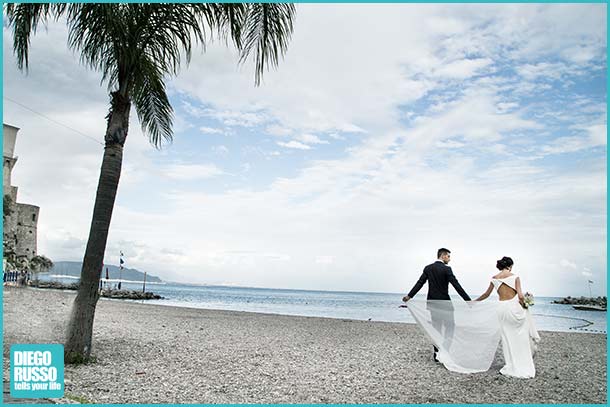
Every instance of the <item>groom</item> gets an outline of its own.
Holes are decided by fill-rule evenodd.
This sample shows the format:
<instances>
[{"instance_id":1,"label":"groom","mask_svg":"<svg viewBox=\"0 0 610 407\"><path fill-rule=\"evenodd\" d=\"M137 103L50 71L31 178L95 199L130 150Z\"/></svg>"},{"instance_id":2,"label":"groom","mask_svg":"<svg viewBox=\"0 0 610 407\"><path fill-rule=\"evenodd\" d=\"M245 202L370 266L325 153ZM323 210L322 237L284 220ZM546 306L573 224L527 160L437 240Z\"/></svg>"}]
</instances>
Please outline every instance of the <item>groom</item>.
<instances>
[{"instance_id":1,"label":"groom","mask_svg":"<svg viewBox=\"0 0 610 407\"><path fill-rule=\"evenodd\" d=\"M428 282L428 291L427 300L450 300L448 292L448 286L450 282L461 297L466 301L470 301L471 299L461 286L448 265L451 258L451 251L445 248L442 248L437 251L437 261L425 267L422 274L417 282L410 292L402 300L406 302L413 298L422 287L427 280ZM451 302L445 303L428 303L428 310L430 311L432 324L439 333L444 329L444 336L446 341L445 346L449 348L454 329L453 309ZM434 360L438 362L437 357L438 348L434 345Z\"/></svg>"}]
</instances>

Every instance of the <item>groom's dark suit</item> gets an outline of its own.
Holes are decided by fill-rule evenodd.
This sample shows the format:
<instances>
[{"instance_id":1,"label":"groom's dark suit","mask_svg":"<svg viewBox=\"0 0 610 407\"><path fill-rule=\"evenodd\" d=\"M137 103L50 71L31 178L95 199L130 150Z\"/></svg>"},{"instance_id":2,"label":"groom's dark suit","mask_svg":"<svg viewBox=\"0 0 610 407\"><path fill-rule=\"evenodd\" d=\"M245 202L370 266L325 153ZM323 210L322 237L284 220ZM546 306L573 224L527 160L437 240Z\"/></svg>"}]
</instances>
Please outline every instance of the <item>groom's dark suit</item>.
<instances>
[{"instance_id":1,"label":"groom's dark suit","mask_svg":"<svg viewBox=\"0 0 610 407\"><path fill-rule=\"evenodd\" d=\"M450 348L455 327L453 316L453 309L448 292L449 282L453 286L461 297L466 301L470 301L471 299L461 286L453 273L451 268L443 262L439 260L425 267L421 276L412 289L407 295L412 299L428 280L428 300L450 300L448 301L429 301L427 307L430 313L432 325L439 333L443 333L444 341L443 345L446 350ZM438 348L434 345L435 355L435 361Z\"/></svg>"},{"instance_id":2,"label":"groom's dark suit","mask_svg":"<svg viewBox=\"0 0 610 407\"><path fill-rule=\"evenodd\" d=\"M448 286L450 282L461 297L466 301L470 301L471 299L461 286L453 273L451 268L443 262L439 260L425 267L422 274L416 284L408 294L408 296L412 299L428 280L428 291L427 300L450 300L448 292Z\"/></svg>"}]
</instances>

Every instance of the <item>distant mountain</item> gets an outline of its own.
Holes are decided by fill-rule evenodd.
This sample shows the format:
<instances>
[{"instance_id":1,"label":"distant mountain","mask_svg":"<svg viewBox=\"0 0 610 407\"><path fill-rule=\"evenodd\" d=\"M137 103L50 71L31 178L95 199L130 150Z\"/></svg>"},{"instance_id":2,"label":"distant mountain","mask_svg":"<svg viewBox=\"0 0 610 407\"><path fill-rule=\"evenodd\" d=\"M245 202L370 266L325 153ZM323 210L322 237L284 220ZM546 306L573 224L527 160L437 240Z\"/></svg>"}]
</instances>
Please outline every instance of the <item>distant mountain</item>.
<instances>
[{"instance_id":1,"label":"distant mountain","mask_svg":"<svg viewBox=\"0 0 610 407\"><path fill-rule=\"evenodd\" d=\"M134 269L124 268L120 274L119 266L109 265L104 265L101 275L102 280L106 278L106 268L108 269L109 279L119 279L119 274L123 280L138 281L144 281L144 273ZM80 277L82 265L82 262L64 261L54 262L54 267L49 270L50 274L68 275L71 276ZM160 278L147 273L146 278L146 282L163 282Z\"/></svg>"}]
</instances>

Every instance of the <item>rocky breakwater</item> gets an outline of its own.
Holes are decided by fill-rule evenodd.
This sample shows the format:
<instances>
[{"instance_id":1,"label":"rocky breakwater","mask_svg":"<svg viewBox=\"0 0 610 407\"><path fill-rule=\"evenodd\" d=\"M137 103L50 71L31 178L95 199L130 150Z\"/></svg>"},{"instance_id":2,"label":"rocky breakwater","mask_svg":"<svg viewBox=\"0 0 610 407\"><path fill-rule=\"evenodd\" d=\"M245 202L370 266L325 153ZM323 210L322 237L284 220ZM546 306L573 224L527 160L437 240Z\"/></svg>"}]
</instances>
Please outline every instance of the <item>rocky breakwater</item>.
<instances>
[{"instance_id":1,"label":"rocky breakwater","mask_svg":"<svg viewBox=\"0 0 610 407\"><path fill-rule=\"evenodd\" d=\"M578 297L573 297L569 296L559 300L555 300L551 303L559 304L578 305L592 305L607 308L607 297L582 297L584 296Z\"/></svg>"},{"instance_id":2,"label":"rocky breakwater","mask_svg":"<svg viewBox=\"0 0 610 407\"><path fill-rule=\"evenodd\" d=\"M130 299L141 300L160 299L165 298L159 295L150 292L146 292L131 290L102 290L101 295L102 297L118 299Z\"/></svg>"},{"instance_id":3,"label":"rocky breakwater","mask_svg":"<svg viewBox=\"0 0 610 407\"><path fill-rule=\"evenodd\" d=\"M47 289L52 289L73 290L77 290L79 283L77 282L68 284L55 281L45 281L33 280L29 282L30 286L38 288Z\"/></svg>"},{"instance_id":4,"label":"rocky breakwater","mask_svg":"<svg viewBox=\"0 0 610 407\"><path fill-rule=\"evenodd\" d=\"M109 290L105 289L100 292L101 296L106 298L121 299L147 300L154 299L165 299L161 296L150 292L146 292L131 290ZM78 283L71 283L67 284L55 281L39 281L35 280L30 282L30 286L38 288L47 289L76 290L78 289Z\"/></svg>"}]
</instances>

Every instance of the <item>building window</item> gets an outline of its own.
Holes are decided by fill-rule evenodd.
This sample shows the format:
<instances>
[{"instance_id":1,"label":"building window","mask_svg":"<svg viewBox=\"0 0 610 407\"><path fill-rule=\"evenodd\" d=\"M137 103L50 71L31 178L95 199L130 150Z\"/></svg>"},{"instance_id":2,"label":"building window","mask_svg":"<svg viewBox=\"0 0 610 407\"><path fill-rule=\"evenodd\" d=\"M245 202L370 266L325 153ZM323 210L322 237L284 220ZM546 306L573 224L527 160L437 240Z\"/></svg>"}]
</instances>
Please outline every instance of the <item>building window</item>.
<instances>
[{"instance_id":1,"label":"building window","mask_svg":"<svg viewBox=\"0 0 610 407\"><path fill-rule=\"evenodd\" d=\"M22 226L22 223L20 222L17 223L18 226Z\"/></svg>"},{"instance_id":2,"label":"building window","mask_svg":"<svg viewBox=\"0 0 610 407\"><path fill-rule=\"evenodd\" d=\"M34 214L36 213L32 214L32 221L35 222L36 220L36 214Z\"/></svg>"},{"instance_id":3,"label":"building window","mask_svg":"<svg viewBox=\"0 0 610 407\"><path fill-rule=\"evenodd\" d=\"M32 232L33 231L29 230L29 233L32 234Z\"/></svg>"}]
</instances>

